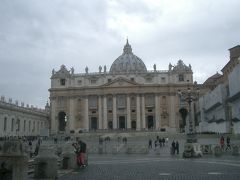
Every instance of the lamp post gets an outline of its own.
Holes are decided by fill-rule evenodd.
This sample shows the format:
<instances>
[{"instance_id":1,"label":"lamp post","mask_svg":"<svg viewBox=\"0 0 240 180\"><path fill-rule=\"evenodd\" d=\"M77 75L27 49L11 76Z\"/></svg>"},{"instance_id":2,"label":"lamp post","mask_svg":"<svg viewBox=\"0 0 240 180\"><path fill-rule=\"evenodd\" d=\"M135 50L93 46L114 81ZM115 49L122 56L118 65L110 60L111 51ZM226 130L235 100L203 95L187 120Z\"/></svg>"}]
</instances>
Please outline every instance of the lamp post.
<instances>
[{"instance_id":1,"label":"lamp post","mask_svg":"<svg viewBox=\"0 0 240 180\"><path fill-rule=\"evenodd\" d=\"M180 90L178 90L178 94L181 102L182 100L187 103L188 107L188 121L189 119L188 130L187 135L186 144L184 147L184 151L183 156L186 157L192 157L196 155L197 154L194 154L196 149L198 149L199 145L198 143L197 145L197 139L196 135L194 122L194 118L192 114L192 104L193 102L198 100L199 96L199 88L192 90L188 87L187 91L183 92ZM197 156L199 156L198 154Z\"/></svg>"}]
</instances>

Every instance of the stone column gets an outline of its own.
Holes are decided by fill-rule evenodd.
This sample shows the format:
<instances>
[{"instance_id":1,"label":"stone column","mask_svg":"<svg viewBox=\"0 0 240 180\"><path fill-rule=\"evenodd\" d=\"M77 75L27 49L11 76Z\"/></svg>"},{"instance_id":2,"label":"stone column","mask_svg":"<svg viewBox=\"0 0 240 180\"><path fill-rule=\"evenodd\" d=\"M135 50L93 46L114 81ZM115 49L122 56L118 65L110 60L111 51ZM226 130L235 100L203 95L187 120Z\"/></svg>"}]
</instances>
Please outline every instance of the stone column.
<instances>
[{"instance_id":1,"label":"stone column","mask_svg":"<svg viewBox=\"0 0 240 180\"><path fill-rule=\"evenodd\" d=\"M69 123L68 121L69 128L68 128L70 131L76 129L74 128L75 126L75 110L74 112L75 106L75 98L72 98L72 97L68 100L70 101L69 104L69 120L68 118Z\"/></svg>"},{"instance_id":2,"label":"stone column","mask_svg":"<svg viewBox=\"0 0 240 180\"><path fill-rule=\"evenodd\" d=\"M88 110L89 112L88 101L88 96L86 96L85 99L85 111L84 116L85 114L84 123L84 127L88 132L89 130L89 114Z\"/></svg>"},{"instance_id":3,"label":"stone column","mask_svg":"<svg viewBox=\"0 0 240 180\"><path fill-rule=\"evenodd\" d=\"M142 128L145 129L146 128L146 124L145 111L145 97L143 94L142 99Z\"/></svg>"},{"instance_id":4,"label":"stone column","mask_svg":"<svg viewBox=\"0 0 240 180\"><path fill-rule=\"evenodd\" d=\"M172 95L168 98L170 98L169 108L170 112L169 115L170 113L169 119L170 123L169 121L169 125L172 131L175 132L176 130L176 122L175 124L176 120L176 107L175 109L176 104L175 100L175 96Z\"/></svg>"},{"instance_id":5,"label":"stone column","mask_svg":"<svg viewBox=\"0 0 240 180\"><path fill-rule=\"evenodd\" d=\"M116 108L117 110L116 105L116 95L113 95L113 129L117 129L117 115Z\"/></svg>"},{"instance_id":6,"label":"stone column","mask_svg":"<svg viewBox=\"0 0 240 180\"><path fill-rule=\"evenodd\" d=\"M103 101L103 129L107 129L108 128L107 121L107 98L108 97L104 96Z\"/></svg>"},{"instance_id":7,"label":"stone column","mask_svg":"<svg viewBox=\"0 0 240 180\"><path fill-rule=\"evenodd\" d=\"M140 115L140 97L141 96L137 95L136 106L137 106L136 110L137 114L137 118L136 122L137 126L136 125L136 130L140 130L141 129L140 120L141 116Z\"/></svg>"},{"instance_id":8,"label":"stone column","mask_svg":"<svg viewBox=\"0 0 240 180\"><path fill-rule=\"evenodd\" d=\"M128 94L127 97L127 129L131 129L131 115L130 102L130 98Z\"/></svg>"},{"instance_id":9,"label":"stone column","mask_svg":"<svg viewBox=\"0 0 240 180\"><path fill-rule=\"evenodd\" d=\"M159 124L161 124L160 121L160 107L159 102L160 104L159 99L159 95L157 94L155 94L155 126L157 127L155 127L157 131L160 127L159 128Z\"/></svg>"},{"instance_id":10,"label":"stone column","mask_svg":"<svg viewBox=\"0 0 240 180\"><path fill-rule=\"evenodd\" d=\"M102 97L100 96L98 96L98 129L103 129L103 125L102 114Z\"/></svg>"},{"instance_id":11,"label":"stone column","mask_svg":"<svg viewBox=\"0 0 240 180\"><path fill-rule=\"evenodd\" d=\"M56 134L58 130L58 123L57 119L58 115L56 111L56 98L51 98L51 103L50 101L51 105L51 121L50 119L51 123L50 121L51 125L51 130L50 128L51 132L49 133L54 134ZM27 124L26 122L26 127L28 133L29 131L29 125L28 127L29 120Z\"/></svg>"}]
</instances>

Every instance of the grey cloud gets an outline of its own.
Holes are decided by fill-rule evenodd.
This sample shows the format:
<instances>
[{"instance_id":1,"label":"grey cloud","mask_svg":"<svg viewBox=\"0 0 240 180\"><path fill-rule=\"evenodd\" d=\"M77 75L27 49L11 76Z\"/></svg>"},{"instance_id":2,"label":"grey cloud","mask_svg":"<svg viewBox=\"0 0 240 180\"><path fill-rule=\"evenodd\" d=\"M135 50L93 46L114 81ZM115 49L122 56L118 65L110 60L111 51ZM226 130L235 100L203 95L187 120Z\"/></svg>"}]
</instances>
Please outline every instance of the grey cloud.
<instances>
[{"instance_id":1,"label":"grey cloud","mask_svg":"<svg viewBox=\"0 0 240 180\"><path fill-rule=\"evenodd\" d=\"M107 65L108 70L112 63L122 52L123 45L125 44L125 38L118 29L111 29L107 27L107 19L113 15L109 13L109 1L94 0L90 1L84 0L80 1L74 0L67 1L59 0L44 1L12 0L1 0L0 5L0 65L1 69L0 74L0 94L17 99L43 107L48 98L48 89L50 86L50 77L52 68L58 69L61 64L65 64L69 69L73 65L76 73L84 71L85 66L89 66L90 71L98 71L98 65ZM164 9L149 8L145 2L141 1L126 1L122 0L117 2L117 8L114 16L117 17L122 13L128 16L136 16L142 19L147 26L152 26L153 29L140 37L135 34L127 34L135 54L141 58L150 69L155 62L159 69L166 69L169 62L176 63L178 58L182 58L187 64L191 63L196 72L199 67L204 68L203 62L208 62L209 66L204 69L207 75L211 75L221 68L228 60L228 48L239 44L240 21L238 13L238 9L240 2L236 0L228 1L194 1L196 4L182 22L178 16L170 17L172 21L165 24L161 24L164 17ZM136 29L135 32L142 31L142 29ZM198 79L204 82L204 77Z\"/></svg>"}]
</instances>

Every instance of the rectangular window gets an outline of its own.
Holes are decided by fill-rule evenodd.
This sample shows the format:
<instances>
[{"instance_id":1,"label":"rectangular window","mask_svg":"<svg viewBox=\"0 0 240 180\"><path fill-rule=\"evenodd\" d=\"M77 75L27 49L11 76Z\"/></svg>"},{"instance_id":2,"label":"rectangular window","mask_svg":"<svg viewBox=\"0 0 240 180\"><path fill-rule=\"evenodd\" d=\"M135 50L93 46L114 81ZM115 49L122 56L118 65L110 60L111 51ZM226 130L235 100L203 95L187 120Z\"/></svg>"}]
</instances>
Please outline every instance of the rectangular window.
<instances>
[{"instance_id":1,"label":"rectangular window","mask_svg":"<svg viewBox=\"0 0 240 180\"><path fill-rule=\"evenodd\" d=\"M24 133L26 130L26 120L24 120Z\"/></svg>"},{"instance_id":2,"label":"rectangular window","mask_svg":"<svg viewBox=\"0 0 240 180\"><path fill-rule=\"evenodd\" d=\"M161 82L164 83L166 82L166 78L165 77L161 77Z\"/></svg>"},{"instance_id":3,"label":"rectangular window","mask_svg":"<svg viewBox=\"0 0 240 180\"><path fill-rule=\"evenodd\" d=\"M29 133L31 130L31 121L29 121Z\"/></svg>"},{"instance_id":4,"label":"rectangular window","mask_svg":"<svg viewBox=\"0 0 240 180\"><path fill-rule=\"evenodd\" d=\"M20 119L17 119L17 131L20 131Z\"/></svg>"},{"instance_id":5,"label":"rectangular window","mask_svg":"<svg viewBox=\"0 0 240 180\"><path fill-rule=\"evenodd\" d=\"M65 79L60 79L60 84L61 86L65 86Z\"/></svg>"},{"instance_id":6,"label":"rectangular window","mask_svg":"<svg viewBox=\"0 0 240 180\"><path fill-rule=\"evenodd\" d=\"M108 79L108 83L112 81L111 79Z\"/></svg>"},{"instance_id":7,"label":"rectangular window","mask_svg":"<svg viewBox=\"0 0 240 180\"><path fill-rule=\"evenodd\" d=\"M107 107L108 109L112 109L113 105L113 100L110 96L107 100Z\"/></svg>"},{"instance_id":8,"label":"rectangular window","mask_svg":"<svg viewBox=\"0 0 240 180\"><path fill-rule=\"evenodd\" d=\"M89 108L95 108L93 109L97 108L97 104L98 100L97 96L89 96L88 98Z\"/></svg>"},{"instance_id":9,"label":"rectangular window","mask_svg":"<svg viewBox=\"0 0 240 180\"><path fill-rule=\"evenodd\" d=\"M5 116L4 121L4 131L8 130L7 129L7 118Z\"/></svg>"},{"instance_id":10,"label":"rectangular window","mask_svg":"<svg viewBox=\"0 0 240 180\"><path fill-rule=\"evenodd\" d=\"M179 74L179 81L184 81L184 75L183 74Z\"/></svg>"},{"instance_id":11,"label":"rectangular window","mask_svg":"<svg viewBox=\"0 0 240 180\"><path fill-rule=\"evenodd\" d=\"M134 78L131 78L131 81L134 81Z\"/></svg>"},{"instance_id":12,"label":"rectangular window","mask_svg":"<svg viewBox=\"0 0 240 180\"><path fill-rule=\"evenodd\" d=\"M98 81L94 80L89 81L92 83L90 84L96 84L96 82Z\"/></svg>"},{"instance_id":13,"label":"rectangular window","mask_svg":"<svg viewBox=\"0 0 240 180\"><path fill-rule=\"evenodd\" d=\"M12 118L11 131L15 130L14 129L14 119Z\"/></svg>"},{"instance_id":14,"label":"rectangular window","mask_svg":"<svg viewBox=\"0 0 240 180\"><path fill-rule=\"evenodd\" d=\"M82 85L82 80L78 80L78 85Z\"/></svg>"},{"instance_id":15,"label":"rectangular window","mask_svg":"<svg viewBox=\"0 0 240 180\"><path fill-rule=\"evenodd\" d=\"M33 123L33 132L35 132L35 120Z\"/></svg>"},{"instance_id":16,"label":"rectangular window","mask_svg":"<svg viewBox=\"0 0 240 180\"><path fill-rule=\"evenodd\" d=\"M126 100L125 95L117 95L117 106L118 108L122 108L125 107L126 103Z\"/></svg>"}]
</instances>

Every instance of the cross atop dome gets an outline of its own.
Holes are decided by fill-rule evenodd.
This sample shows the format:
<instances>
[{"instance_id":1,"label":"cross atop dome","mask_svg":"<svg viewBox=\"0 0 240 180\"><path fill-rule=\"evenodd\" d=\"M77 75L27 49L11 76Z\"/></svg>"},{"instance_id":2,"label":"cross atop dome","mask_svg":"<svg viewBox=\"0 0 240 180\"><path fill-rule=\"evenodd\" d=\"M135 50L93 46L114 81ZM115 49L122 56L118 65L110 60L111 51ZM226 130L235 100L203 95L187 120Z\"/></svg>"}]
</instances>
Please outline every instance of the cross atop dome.
<instances>
[{"instance_id":1,"label":"cross atop dome","mask_svg":"<svg viewBox=\"0 0 240 180\"><path fill-rule=\"evenodd\" d=\"M127 40L126 45L125 45L123 50L123 54L131 54L132 53L132 49L131 46L128 41L128 37Z\"/></svg>"}]
</instances>

